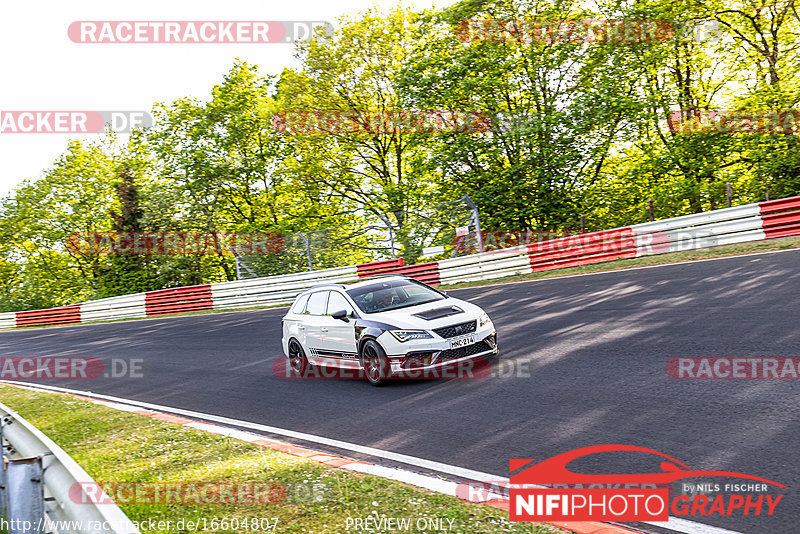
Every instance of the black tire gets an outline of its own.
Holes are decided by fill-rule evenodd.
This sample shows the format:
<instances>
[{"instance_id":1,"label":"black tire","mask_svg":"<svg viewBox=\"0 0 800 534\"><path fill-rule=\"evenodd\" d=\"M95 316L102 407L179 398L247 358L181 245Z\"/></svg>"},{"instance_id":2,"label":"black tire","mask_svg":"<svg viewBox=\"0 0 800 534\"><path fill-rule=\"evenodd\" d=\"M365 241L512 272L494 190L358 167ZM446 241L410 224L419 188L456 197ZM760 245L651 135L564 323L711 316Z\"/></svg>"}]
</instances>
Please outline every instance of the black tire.
<instances>
[{"instance_id":1,"label":"black tire","mask_svg":"<svg viewBox=\"0 0 800 534\"><path fill-rule=\"evenodd\" d=\"M364 342L361 350L362 360L362 366L366 378L370 384L377 387L383 385L389 377L389 361L382 347L375 341L370 339Z\"/></svg>"},{"instance_id":2,"label":"black tire","mask_svg":"<svg viewBox=\"0 0 800 534\"><path fill-rule=\"evenodd\" d=\"M300 343L297 340L293 339L289 342L288 348L289 356L288 360L289 360L288 364L293 374L299 377L305 377L308 371L309 366L309 362Z\"/></svg>"}]
</instances>

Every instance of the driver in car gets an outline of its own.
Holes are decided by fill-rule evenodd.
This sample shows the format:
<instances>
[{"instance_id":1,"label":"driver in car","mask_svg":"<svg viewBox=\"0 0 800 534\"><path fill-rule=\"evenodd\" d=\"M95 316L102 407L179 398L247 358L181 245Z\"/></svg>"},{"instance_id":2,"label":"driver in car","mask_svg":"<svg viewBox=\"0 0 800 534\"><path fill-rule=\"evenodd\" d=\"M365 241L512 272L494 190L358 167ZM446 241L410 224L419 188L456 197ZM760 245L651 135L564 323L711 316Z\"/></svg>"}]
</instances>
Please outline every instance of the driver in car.
<instances>
[{"instance_id":1,"label":"driver in car","mask_svg":"<svg viewBox=\"0 0 800 534\"><path fill-rule=\"evenodd\" d=\"M394 298L393 292L390 290L385 291L381 291L376 294L374 299L372 308L376 311L384 310L392 305Z\"/></svg>"}]
</instances>

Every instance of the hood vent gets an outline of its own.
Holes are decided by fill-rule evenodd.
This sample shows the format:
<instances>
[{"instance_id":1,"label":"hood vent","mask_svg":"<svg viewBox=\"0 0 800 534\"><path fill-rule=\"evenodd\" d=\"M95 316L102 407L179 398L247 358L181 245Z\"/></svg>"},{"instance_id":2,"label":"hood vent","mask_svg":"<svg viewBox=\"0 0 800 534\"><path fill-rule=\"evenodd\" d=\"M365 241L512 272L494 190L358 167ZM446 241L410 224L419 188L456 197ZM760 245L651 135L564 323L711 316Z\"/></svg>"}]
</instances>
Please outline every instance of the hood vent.
<instances>
[{"instance_id":1,"label":"hood vent","mask_svg":"<svg viewBox=\"0 0 800 534\"><path fill-rule=\"evenodd\" d=\"M457 306L449 306L447 307L438 308L414 314L413 315L417 317L421 318L425 320L433 320L441 318L459 314L465 312Z\"/></svg>"}]
</instances>

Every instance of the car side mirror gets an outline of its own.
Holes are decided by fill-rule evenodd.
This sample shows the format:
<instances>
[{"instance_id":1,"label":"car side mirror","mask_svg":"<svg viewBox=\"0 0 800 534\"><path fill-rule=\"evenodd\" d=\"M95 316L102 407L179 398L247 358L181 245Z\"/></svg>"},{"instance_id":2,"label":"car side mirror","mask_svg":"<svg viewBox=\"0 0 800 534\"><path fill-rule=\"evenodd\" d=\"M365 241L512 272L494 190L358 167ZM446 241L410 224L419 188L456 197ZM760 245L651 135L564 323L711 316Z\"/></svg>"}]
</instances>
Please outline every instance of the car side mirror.
<instances>
[{"instance_id":1,"label":"car side mirror","mask_svg":"<svg viewBox=\"0 0 800 534\"><path fill-rule=\"evenodd\" d=\"M347 310L342 309L337 311L333 313L332 314L331 316L335 319L341 320L345 322L349 322Z\"/></svg>"}]
</instances>

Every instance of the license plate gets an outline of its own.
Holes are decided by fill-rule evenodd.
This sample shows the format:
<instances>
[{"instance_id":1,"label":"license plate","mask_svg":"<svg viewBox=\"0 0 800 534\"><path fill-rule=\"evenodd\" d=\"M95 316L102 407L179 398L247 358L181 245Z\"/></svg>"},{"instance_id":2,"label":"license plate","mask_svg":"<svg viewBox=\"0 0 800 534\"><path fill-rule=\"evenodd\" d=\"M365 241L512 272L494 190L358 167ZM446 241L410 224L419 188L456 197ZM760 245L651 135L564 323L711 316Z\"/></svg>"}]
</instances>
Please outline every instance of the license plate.
<instances>
[{"instance_id":1,"label":"license plate","mask_svg":"<svg viewBox=\"0 0 800 534\"><path fill-rule=\"evenodd\" d=\"M474 336L468 336L459 338L450 341L450 347L451 349L463 347L469 345L474 344L475 342Z\"/></svg>"}]
</instances>

